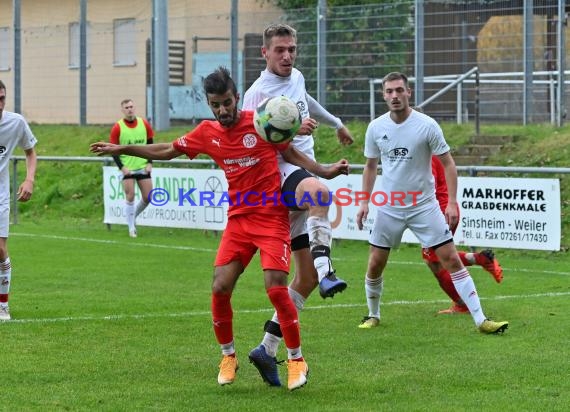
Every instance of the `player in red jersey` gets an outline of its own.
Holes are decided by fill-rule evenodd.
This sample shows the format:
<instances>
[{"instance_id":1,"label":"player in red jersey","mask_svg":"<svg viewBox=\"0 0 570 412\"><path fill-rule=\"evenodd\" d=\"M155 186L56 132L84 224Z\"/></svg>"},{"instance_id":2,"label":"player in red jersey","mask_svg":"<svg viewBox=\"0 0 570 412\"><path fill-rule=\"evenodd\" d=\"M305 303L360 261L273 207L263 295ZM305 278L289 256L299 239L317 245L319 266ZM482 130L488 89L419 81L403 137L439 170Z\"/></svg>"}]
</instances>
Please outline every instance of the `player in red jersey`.
<instances>
[{"instance_id":1,"label":"player in red jersey","mask_svg":"<svg viewBox=\"0 0 570 412\"><path fill-rule=\"evenodd\" d=\"M450 308L439 311L440 314L469 313L468 309L459 296L452 282L450 273L443 268L436 255L432 249L422 248L422 257L435 276L439 283L441 288L451 299L454 302ZM497 283L501 282L503 278L503 272L492 251L487 249L480 252L471 252L458 251L459 256L464 266L479 265L493 276ZM448 201L448 192L445 177L445 171L441 162L437 156L432 156L432 171L435 181L435 195L442 211L445 211ZM457 226L456 225L450 228L454 234Z\"/></svg>"},{"instance_id":2,"label":"player in red jersey","mask_svg":"<svg viewBox=\"0 0 570 412\"><path fill-rule=\"evenodd\" d=\"M261 264L264 272L266 292L278 315L284 340L288 351L288 389L292 390L302 387L307 381L308 367L301 352L301 345L297 312L288 292L287 284L290 256L290 245L288 209L280 200L280 177L276 156L278 151L290 162L305 168L322 177L329 178L348 173L348 162L342 160L328 167L324 167L311 160L288 144L273 145L261 139L254 129L253 112L237 110L239 98L235 84L226 68L219 68L203 81L209 105L217 121L203 121L195 129L171 143L136 146L124 146L101 142L91 144L91 151L99 155L128 154L156 160L171 159L185 154L192 159L201 153L207 154L223 169L228 182L228 222L222 237L216 258L212 290L212 310L214 333L223 353L218 380L219 385L230 384L234 381L238 363L235 353L233 331L231 298L236 282L258 249L260 249Z\"/></svg>"}]
</instances>

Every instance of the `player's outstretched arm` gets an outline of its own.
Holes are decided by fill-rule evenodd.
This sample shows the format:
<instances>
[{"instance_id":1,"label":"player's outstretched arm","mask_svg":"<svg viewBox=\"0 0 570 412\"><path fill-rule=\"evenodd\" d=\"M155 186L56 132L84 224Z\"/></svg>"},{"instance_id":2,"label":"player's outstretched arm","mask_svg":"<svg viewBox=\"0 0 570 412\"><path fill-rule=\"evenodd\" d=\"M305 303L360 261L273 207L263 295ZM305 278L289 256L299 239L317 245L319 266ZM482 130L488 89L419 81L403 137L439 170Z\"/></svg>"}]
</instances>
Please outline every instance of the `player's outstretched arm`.
<instances>
[{"instance_id":1,"label":"player's outstretched arm","mask_svg":"<svg viewBox=\"0 0 570 412\"><path fill-rule=\"evenodd\" d=\"M118 145L106 142L97 142L90 145L90 151L98 156L107 155L130 155L145 158L151 160L170 160L183 154L176 150L171 143L163 143L148 145Z\"/></svg>"},{"instance_id":2,"label":"player's outstretched arm","mask_svg":"<svg viewBox=\"0 0 570 412\"><path fill-rule=\"evenodd\" d=\"M340 175L348 175L350 171L350 167L349 163L346 159L342 159L332 164L327 166L321 166L326 170L322 173L317 176L327 179L332 179Z\"/></svg>"},{"instance_id":3,"label":"player's outstretched arm","mask_svg":"<svg viewBox=\"0 0 570 412\"><path fill-rule=\"evenodd\" d=\"M348 145L353 144L354 140L349 131L343 124L340 118L336 117L329 112L313 98L310 94L306 93L307 102L310 115L316 119L317 121L336 129L337 138L342 145Z\"/></svg>"},{"instance_id":4,"label":"player's outstretched arm","mask_svg":"<svg viewBox=\"0 0 570 412\"><path fill-rule=\"evenodd\" d=\"M326 166L320 164L311 159L291 145L289 145L286 150L282 152L282 155L285 160L290 163L303 168L308 171L320 177L327 179L331 179L339 175L349 173L349 165L347 160L342 159L332 165Z\"/></svg>"}]
</instances>

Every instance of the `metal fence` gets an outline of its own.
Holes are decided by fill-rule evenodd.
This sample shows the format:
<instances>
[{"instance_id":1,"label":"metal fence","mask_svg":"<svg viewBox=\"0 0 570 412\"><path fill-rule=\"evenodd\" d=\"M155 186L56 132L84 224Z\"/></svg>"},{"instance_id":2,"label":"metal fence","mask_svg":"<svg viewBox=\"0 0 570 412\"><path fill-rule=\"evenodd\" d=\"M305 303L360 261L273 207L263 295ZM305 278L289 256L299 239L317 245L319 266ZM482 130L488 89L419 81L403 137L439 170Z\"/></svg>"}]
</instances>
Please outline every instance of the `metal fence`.
<instances>
[{"instance_id":1,"label":"metal fence","mask_svg":"<svg viewBox=\"0 0 570 412\"><path fill-rule=\"evenodd\" d=\"M502 176L511 175L526 175L530 174L543 175L560 175L564 176L570 174L570 168L552 167L518 167L510 166L506 167L498 166L457 166L457 170L459 174L470 176L476 176L480 173L487 174L498 174ZM57 156L38 156L38 161L64 162L95 163L100 163L105 166L114 165L114 160L110 157ZM185 166L198 168L202 167L213 168L218 168L213 160L209 159L173 159L166 161L157 160L153 162L164 166L181 167ZM18 164L25 162L25 156L12 156L10 159L12 172L11 175L11 188L18 188ZM18 219L18 206L16 189L12 192L12 206L11 210L13 223L17 223ZM365 164L350 164L351 172L360 172L365 168ZM378 165L378 170L381 171L381 165Z\"/></svg>"},{"instance_id":2,"label":"metal fence","mask_svg":"<svg viewBox=\"0 0 570 412\"><path fill-rule=\"evenodd\" d=\"M269 22L286 21L298 30L299 54L296 65L305 75L309 92L341 118L368 121L371 111L370 80L381 78L390 71L402 71L415 78L414 91L421 103L446 85L441 76L456 77L477 66L481 75L481 120L489 122L563 122L570 97L563 86L569 80L566 23L570 0L505 0L501 1L385 0L372 4L332 7L322 0L308 8L285 10L257 0L227 0L225 10L218 5L184 0L169 0L167 12L168 52L163 65L152 66L158 47L153 24L156 1L125 0L121 2L74 0L13 0L11 8L6 0L0 0L0 77L10 88L8 107L19 109L31 123L112 123L120 116L119 103L125 97L135 98L141 113L150 117L159 110L150 103L157 69L165 72L169 82L168 115L171 119L196 120L210 115L200 86L204 76L220 64L233 68L242 93L265 67L260 52L262 30ZM452 89L428 105L425 110L439 120L457 118L457 89ZM461 120L474 121L475 90L466 82L461 91ZM372 104L375 113L385 112L386 108L378 91Z\"/></svg>"}]
</instances>

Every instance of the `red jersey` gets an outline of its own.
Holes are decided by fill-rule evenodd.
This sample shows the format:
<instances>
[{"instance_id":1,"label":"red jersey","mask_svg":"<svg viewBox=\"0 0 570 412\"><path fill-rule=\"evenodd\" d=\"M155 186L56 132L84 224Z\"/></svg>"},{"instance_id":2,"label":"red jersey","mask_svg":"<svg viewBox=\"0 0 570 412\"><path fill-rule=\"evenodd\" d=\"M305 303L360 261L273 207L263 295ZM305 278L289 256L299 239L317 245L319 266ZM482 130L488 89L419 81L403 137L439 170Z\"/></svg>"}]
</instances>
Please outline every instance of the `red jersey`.
<instances>
[{"instance_id":1,"label":"red jersey","mask_svg":"<svg viewBox=\"0 0 570 412\"><path fill-rule=\"evenodd\" d=\"M277 152L287 149L288 143L277 145L271 144L262 139L257 133L254 128L252 111L241 111L239 122L230 128L223 127L218 121L204 120L193 130L173 142L174 148L178 151L182 152L192 159L199 154L208 154L224 172L228 183L228 217L233 215L249 213L259 213L277 215L287 215L289 209L281 202L280 179L280 174L277 163Z\"/></svg>"},{"instance_id":2,"label":"red jersey","mask_svg":"<svg viewBox=\"0 0 570 412\"><path fill-rule=\"evenodd\" d=\"M434 177L435 181L435 192L436 198L439 204L441 209L444 214L448 203L448 190L446 182L445 174L445 170L440 160L436 155L432 155L432 173Z\"/></svg>"}]
</instances>

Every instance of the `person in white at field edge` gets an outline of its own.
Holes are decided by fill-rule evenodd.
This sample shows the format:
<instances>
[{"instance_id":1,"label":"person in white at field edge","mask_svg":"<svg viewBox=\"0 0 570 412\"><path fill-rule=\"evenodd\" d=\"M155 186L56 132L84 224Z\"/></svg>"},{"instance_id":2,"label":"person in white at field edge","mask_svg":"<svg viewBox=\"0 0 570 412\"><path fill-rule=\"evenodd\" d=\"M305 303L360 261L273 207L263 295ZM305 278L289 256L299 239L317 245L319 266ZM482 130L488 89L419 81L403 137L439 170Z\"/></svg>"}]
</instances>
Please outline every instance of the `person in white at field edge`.
<instances>
[{"instance_id":1,"label":"person in white at field edge","mask_svg":"<svg viewBox=\"0 0 570 412\"><path fill-rule=\"evenodd\" d=\"M382 165L381 190L386 193L397 191L419 194L415 199L408 195L400 203L379 205L369 240L370 248L367 272L365 276L365 291L369 313L360 323L359 328L367 329L378 326L380 319L380 302L383 286L383 274L391 249L399 246L404 231L407 227L414 233L424 248L432 248L445 269L450 272L453 285L469 310L478 329L483 333L503 333L508 327L508 322L494 322L485 317L473 280L459 258L450 228L458 224L458 210L456 197L457 187L457 170L441 128L434 119L411 108L409 102L411 95L407 77L403 73L391 72L384 77L382 83L384 99L390 111L371 121L366 131L364 153L366 161L362 179L363 191L370 194L374 187L379 159ZM432 154L437 155L443 165L448 189L448 204L443 214L435 197L435 189L431 163ZM357 225L362 231L369 212L369 200L364 200L360 205L357 215Z\"/></svg>"},{"instance_id":2,"label":"person in white at field edge","mask_svg":"<svg viewBox=\"0 0 570 412\"><path fill-rule=\"evenodd\" d=\"M0 79L0 321L5 321L11 319L8 301L11 282L11 264L7 247L7 242L9 231L10 198L9 160L16 147L23 148L26 159L26 177L19 187L17 193L17 201L26 202L32 197L37 161L37 156L34 148L37 141L25 119L22 115L4 110L6 102L6 86Z\"/></svg>"},{"instance_id":3,"label":"person in white at field edge","mask_svg":"<svg viewBox=\"0 0 570 412\"><path fill-rule=\"evenodd\" d=\"M330 258L330 252L332 241L332 229L328 217L329 191L328 187L304 169L292 165L279 158L283 194L294 193L296 198L287 203L300 206L290 208L289 218L290 222L291 246L295 263L295 275L289 286L289 292L298 310L302 309L306 300L313 290L318 286L320 295L326 298L344 290L347 286L345 281L336 277ZM243 108L253 110L266 98L284 95L296 103L303 119L301 128L291 144L314 160L314 142L312 134L319 122L335 128L340 143L346 145L353 144L353 138L340 119L332 115L307 93L303 74L294 67L297 51L297 41L296 30L285 24L272 24L264 29L261 52L266 61L266 68L261 73L259 77L244 94ZM272 319L265 324L265 333L262 343L250 352L250 360L258 369L263 379L272 386L280 386L275 357L281 337L278 320L275 314ZM300 201L306 194L310 194L313 204Z\"/></svg>"}]
</instances>

